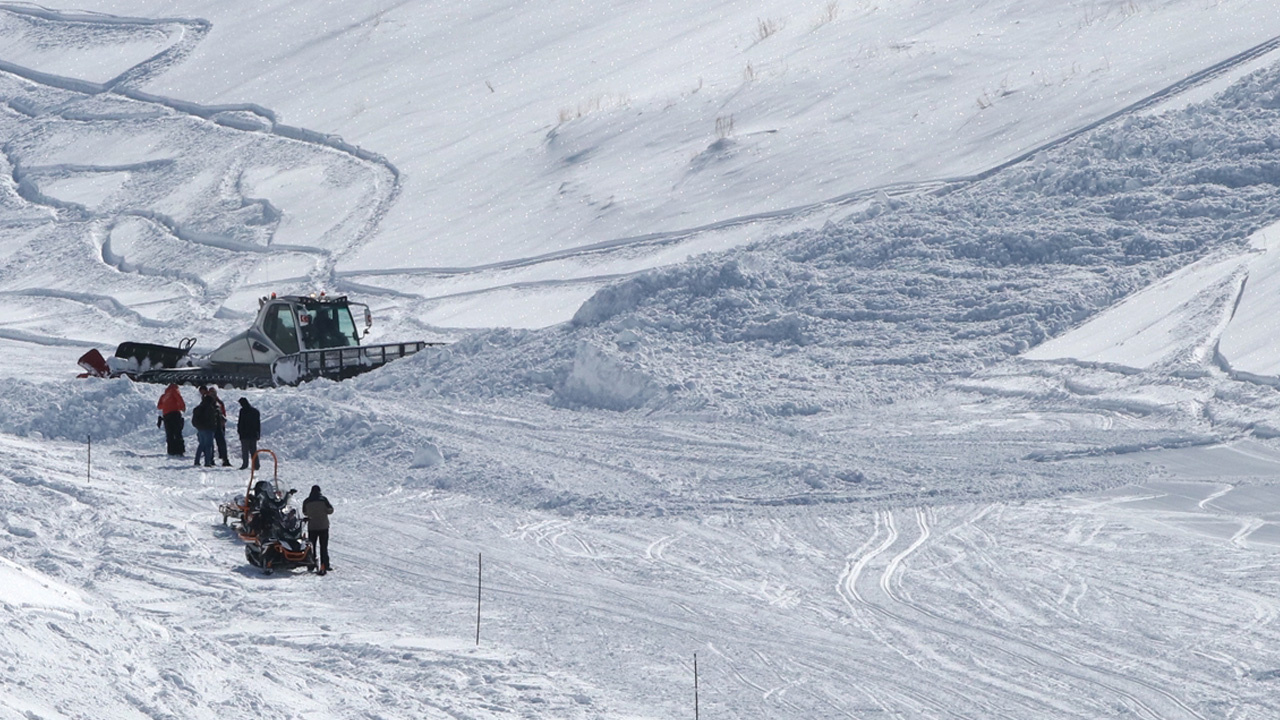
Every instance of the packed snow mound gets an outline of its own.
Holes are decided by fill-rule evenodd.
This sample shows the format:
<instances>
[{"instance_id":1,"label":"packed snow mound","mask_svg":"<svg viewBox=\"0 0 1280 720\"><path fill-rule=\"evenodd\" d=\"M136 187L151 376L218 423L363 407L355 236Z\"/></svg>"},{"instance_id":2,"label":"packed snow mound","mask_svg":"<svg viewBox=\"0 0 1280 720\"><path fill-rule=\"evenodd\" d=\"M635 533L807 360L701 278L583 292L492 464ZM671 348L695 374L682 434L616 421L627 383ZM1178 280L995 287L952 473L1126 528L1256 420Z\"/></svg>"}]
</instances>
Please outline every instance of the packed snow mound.
<instances>
[{"instance_id":1,"label":"packed snow mound","mask_svg":"<svg viewBox=\"0 0 1280 720\"><path fill-rule=\"evenodd\" d=\"M1063 360L1139 369L1181 366L1185 372L1205 372L1197 369L1212 361L1212 349L1216 337L1231 320L1252 255L1228 249L1213 254L1179 270L1095 316L1085 323L1030 350L1024 357L1029 360ZM1207 324L1210 332L1201 330Z\"/></svg>"},{"instance_id":2,"label":"packed snow mound","mask_svg":"<svg viewBox=\"0 0 1280 720\"><path fill-rule=\"evenodd\" d=\"M1270 233L1260 233L1259 247L1266 249L1245 266L1245 275L1238 285L1240 289L1229 321L1223 331L1217 350L1219 363L1237 377L1272 384L1280 384L1280 335L1275 312L1275 299L1280 291L1280 256L1276 251L1280 246L1280 227L1273 227Z\"/></svg>"},{"instance_id":3,"label":"packed snow mound","mask_svg":"<svg viewBox=\"0 0 1280 720\"><path fill-rule=\"evenodd\" d=\"M567 377L556 389L555 398L558 404L572 407L577 406L616 410L625 410L640 407L660 391L645 374L629 369L601 349L584 343L579 348Z\"/></svg>"},{"instance_id":4,"label":"packed snow mound","mask_svg":"<svg viewBox=\"0 0 1280 720\"><path fill-rule=\"evenodd\" d=\"M36 384L23 381L9 381L0 391L0 432L16 435L84 441L91 437L97 439L119 438L137 431L139 427L154 427L157 416L156 402L162 389L158 386L138 385L126 379L87 379L81 382L54 384Z\"/></svg>"},{"instance_id":5,"label":"packed snow mound","mask_svg":"<svg viewBox=\"0 0 1280 720\"><path fill-rule=\"evenodd\" d=\"M774 291L804 276L804 269L775 259L753 254L737 254L721 262L695 263L647 273L628 281L603 289L585 303L574 316L573 323L578 326L598 326L612 318L634 312L648 299L657 296L677 295L690 302L678 313L673 313L660 324L664 329L678 331L708 342L720 343L759 340L780 343L806 344L805 319L785 309L760 315L753 313L758 294Z\"/></svg>"},{"instance_id":6,"label":"packed snow mound","mask_svg":"<svg viewBox=\"0 0 1280 720\"><path fill-rule=\"evenodd\" d=\"M433 463L423 464L423 448L433 444L428 432L405 423L394 410L396 406L380 394L363 391L355 381L336 382L321 378L294 390L279 389L227 391L222 395L229 412L228 437L235 437L234 423L238 409L233 402L242 392L261 413L262 438L258 446L278 450L287 458L286 465L296 461L310 461L332 465L344 459L372 453L396 466L407 468L443 463L442 455ZM299 489L305 490L312 482L297 478ZM370 487L382 487L379 479L370 479Z\"/></svg>"}]
</instances>

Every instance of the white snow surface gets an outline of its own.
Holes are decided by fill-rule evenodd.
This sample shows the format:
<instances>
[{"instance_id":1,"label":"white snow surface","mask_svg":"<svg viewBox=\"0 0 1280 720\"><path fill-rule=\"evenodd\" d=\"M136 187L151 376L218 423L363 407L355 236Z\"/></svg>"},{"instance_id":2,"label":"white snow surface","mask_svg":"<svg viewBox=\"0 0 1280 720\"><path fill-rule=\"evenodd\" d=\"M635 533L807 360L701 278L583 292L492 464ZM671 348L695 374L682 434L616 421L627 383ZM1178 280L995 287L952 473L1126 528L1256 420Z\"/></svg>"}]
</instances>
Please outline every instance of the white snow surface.
<instances>
[{"instance_id":1,"label":"white snow surface","mask_svg":"<svg viewBox=\"0 0 1280 720\"><path fill-rule=\"evenodd\" d=\"M1280 713L1280 484L1280 4L1247 0L926 3L921 1L472 2L468 3L88 0L75 7L0 4L0 500L0 720L11 718L1134 718L1264 720ZM259 573L216 509L250 482L247 470L200 467L166 456L154 415L159 386L73 377L85 349L195 337L204 352L245 327L267 292L343 292L374 307L373 341L424 339L449 343L345 382L224 392L234 425L241 395L262 410L268 474L304 494L318 483L333 502L333 573Z\"/></svg>"}]
</instances>

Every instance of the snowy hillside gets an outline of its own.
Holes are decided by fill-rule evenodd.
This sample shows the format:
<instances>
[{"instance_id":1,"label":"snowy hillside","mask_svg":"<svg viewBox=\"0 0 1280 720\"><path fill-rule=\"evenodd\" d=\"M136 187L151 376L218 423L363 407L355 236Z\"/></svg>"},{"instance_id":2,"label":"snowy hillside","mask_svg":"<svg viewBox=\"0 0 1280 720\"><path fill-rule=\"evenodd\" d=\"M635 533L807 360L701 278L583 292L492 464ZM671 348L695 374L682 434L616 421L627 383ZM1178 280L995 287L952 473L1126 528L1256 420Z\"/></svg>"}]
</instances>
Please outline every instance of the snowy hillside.
<instances>
[{"instance_id":1,"label":"snowy hillside","mask_svg":"<svg viewBox=\"0 0 1280 720\"><path fill-rule=\"evenodd\" d=\"M919 2L426 3L202 3L105 0L64 8L0 3L0 292L9 311L0 328L0 718L673 718L1271 718L1277 714L1280 412L1275 243L1280 224L1280 7L1250 0L936 4ZM375 307L374 341L426 338L451 343L348 381L224 393L234 426L239 396L262 408L268 475L304 494L317 483L335 503L332 574L260 573L216 508L249 485L248 470L196 467L165 455L155 420L158 386L73 377L80 353L134 339L210 349L249 323L263 294L344 292Z\"/></svg>"}]
</instances>

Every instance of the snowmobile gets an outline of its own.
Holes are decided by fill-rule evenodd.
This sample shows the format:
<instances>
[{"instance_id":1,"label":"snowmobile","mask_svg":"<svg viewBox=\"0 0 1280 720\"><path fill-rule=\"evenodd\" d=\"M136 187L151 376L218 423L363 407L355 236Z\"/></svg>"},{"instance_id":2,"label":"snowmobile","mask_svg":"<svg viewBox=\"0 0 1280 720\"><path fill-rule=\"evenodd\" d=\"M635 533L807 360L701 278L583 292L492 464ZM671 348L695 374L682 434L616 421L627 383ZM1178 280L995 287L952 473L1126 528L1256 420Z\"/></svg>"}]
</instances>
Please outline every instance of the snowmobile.
<instances>
[{"instance_id":1,"label":"snowmobile","mask_svg":"<svg viewBox=\"0 0 1280 720\"><path fill-rule=\"evenodd\" d=\"M78 362L85 371L81 376L128 377L142 382L251 387L293 385L321 377L342 380L380 367L389 362L444 343L419 341L360 345L372 324L372 314L367 304L352 302L345 296L328 297L324 294L306 296L290 295L278 297L274 294L259 299L259 311L251 328L232 337L204 358L191 355L196 338L185 338L176 346L131 342L121 342L112 358L104 358L96 348L84 354ZM357 329L351 308L363 308L364 330Z\"/></svg>"},{"instance_id":2,"label":"snowmobile","mask_svg":"<svg viewBox=\"0 0 1280 720\"><path fill-rule=\"evenodd\" d=\"M244 496L234 498L218 506L225 525L231 516L238 516L234 526L239 537L246 542L245 549L246 559L268 575L278 569L291 569L304 566L313 573L318 569L314 549L304 530L305 519L299 517L296 508L290 506L290 500L297 490L280 491L278 474L278 459L273 451L261 448L254 455L251 466L249 482ZM270 455L273 462L273 475L271 481L255 479L259 455Z\"/></svg>"},{"instance_id":3,"label":"snowmobile","mask_svg":"<svg viewBox=\"0 0 1280 720\"><path fill-rule=\"evenodd\" d=\"M317 564L314 548L304 530L305 519L299 517L295 508L285 508L288 499L297 491L290 489L278 507L270 509L264 508L258 516L262 524L254 541L245 545L246 559L253 565L262 569L265 574L270 574L279 569L291 569L305 566L311 572L316 572Z\"/></svg>"},{"instance_id":4,"label":"snowmobile","mask_svg":"<svg viewBox=\"0 0 1280 720\"><path fill-rule=\"evenodd\" d=\"M258 510L268 499L277 505L284 500L284 495L279 489L278 459L274 451L264 448L256 451L251 459L249 481L243 496L237 496L219 505L224 527L232 517L236 519L231 523L238 536L246 542L254 542L257 538L256 530ZM257 479L257 469L261 464L258 458L263 455L270 456L273 462L273 473L271 481Z\"/></svg>"}]
</instances>

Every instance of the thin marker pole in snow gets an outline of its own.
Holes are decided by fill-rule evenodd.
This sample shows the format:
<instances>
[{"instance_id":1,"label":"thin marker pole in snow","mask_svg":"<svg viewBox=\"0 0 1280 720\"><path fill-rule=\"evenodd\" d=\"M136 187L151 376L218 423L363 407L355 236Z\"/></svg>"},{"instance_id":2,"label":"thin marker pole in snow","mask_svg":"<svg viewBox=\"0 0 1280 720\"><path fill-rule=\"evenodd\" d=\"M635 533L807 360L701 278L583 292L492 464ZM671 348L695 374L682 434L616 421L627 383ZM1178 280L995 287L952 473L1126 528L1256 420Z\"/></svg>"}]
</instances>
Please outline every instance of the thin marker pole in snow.
<instances>
[{"instance_id":1,"label":"thin marker pole in snow","mask_svg":"<svg viewBox=\"0 0 1280 720\"><path fill-rule=\"evenodd\" d=\"M92 445L91 434L87 434L87 469L86 473L87 483L91 483L91 467Z\"/></svg>"},{"instance_id":2,"label":"thin marker pole in snow","mask_svg":"<svg viewBox=\"0 0 1280 720\"><path fill-rule=\"evenodd\" d=\"M694 653L694 662L693 660L694 676L695 702L695 720L697 720L699 716L698 689L698 680L697 657L696 653Z\"/></svg>"},{"instance_id":3,"label":"thin marker pole in snow","mask_svg":"<svg viewBox=\"0 0 1280 720\"><path fill-rule=\"evenodd\" d=\"M483 572L482 553L478 554L478 572L477 595L477 610L476 633L476 644L478 647L480 640L481 610L481 599L482 577Z\"/></svg>"}]
</instances>

